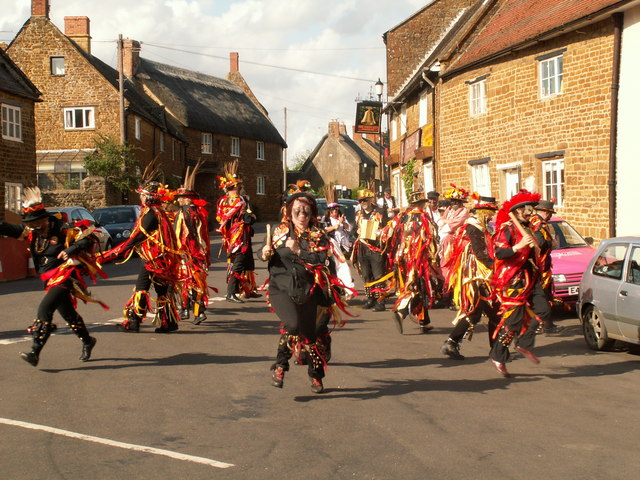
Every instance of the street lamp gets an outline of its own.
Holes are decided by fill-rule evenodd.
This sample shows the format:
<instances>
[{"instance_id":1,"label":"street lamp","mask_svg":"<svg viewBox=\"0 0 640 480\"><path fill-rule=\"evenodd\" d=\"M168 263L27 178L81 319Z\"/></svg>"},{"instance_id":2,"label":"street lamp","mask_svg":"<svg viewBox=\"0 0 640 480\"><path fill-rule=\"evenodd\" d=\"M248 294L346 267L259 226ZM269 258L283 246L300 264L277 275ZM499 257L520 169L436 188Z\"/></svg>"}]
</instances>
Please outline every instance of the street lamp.
<instances>
[{"instance_id":1,"label":"street lamp","mask_svg":"<svg viewBox=\"0 0 640 480\"><path fill-rule=\"evenodd\" d=\"M381 117L379 120L379 146L380 144L379 153L380 182L381 184L380 189L384 188L384 174L383 155L382 126ZM382 97L384 85L380 78L375 84L375 92L378 97L378 101L380 104L380 118L382 115Z\"/></svg>"}]
</instances>

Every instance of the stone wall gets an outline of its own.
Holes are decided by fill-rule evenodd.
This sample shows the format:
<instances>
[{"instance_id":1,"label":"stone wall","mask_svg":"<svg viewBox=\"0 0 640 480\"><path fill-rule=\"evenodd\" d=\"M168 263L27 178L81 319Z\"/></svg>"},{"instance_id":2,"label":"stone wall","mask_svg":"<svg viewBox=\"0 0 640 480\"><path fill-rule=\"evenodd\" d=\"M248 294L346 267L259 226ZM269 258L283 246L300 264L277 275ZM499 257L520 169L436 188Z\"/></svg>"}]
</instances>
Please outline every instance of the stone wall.
<instances>
[{"instance_id":1,"label":"stone wall","mask_svg":"<svg viewBox=\"0 0 640 480\"><path fill-rule=\"evenodd\" d=\"M113 187L105 185L105 180L101 177L89 176L82 181L82 186L81 190L56 190L47 192L43 192L43 202L48 207L64 207L80 205L90 211L110 205L117 205L122 203L121 196Z\"/></svg>"}]
</instances>

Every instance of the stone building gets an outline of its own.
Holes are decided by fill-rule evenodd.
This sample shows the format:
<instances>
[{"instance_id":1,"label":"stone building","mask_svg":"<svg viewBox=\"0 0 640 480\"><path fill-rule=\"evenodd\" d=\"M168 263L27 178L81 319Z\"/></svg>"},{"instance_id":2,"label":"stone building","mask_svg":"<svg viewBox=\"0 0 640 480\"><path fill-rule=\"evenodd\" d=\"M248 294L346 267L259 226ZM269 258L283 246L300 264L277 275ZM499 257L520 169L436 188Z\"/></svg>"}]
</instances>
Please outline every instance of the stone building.
<instances>
[{"instance_id":1,"label":"stone building","mask_svg":"<svg viewBox=\"0 0 640 480\"><path fill-rule=\"evenodd\" d=\"M0 159L0 221L20 223L21 199L24 187L34 186L36 181L35 125L34 114L34 103L39 102L40 92L0 47L0 108L1 114ZM27 270L26 242L0 236L0 281L25 278Z\"/></svg>"},{"instance_id":2,"label":"stone building","mask_svg":"<svg viewBox=\"0 0 640 480\"><path fill-rule=\"evenodd\" d=\"M638 2L608 0L547 2L540 0L489 0L476 3L462 13L457 26L441 32L441 39L436 48L425 51L425 62L414 64L415 71L395 93L393 101L400 101L400 112L391 114L391 162L395 155L402 156L410 131L404 132L394 141L394 128L400 130L403 120L409 126L416 109L407 89L405 98L401 89L414 83L432 83L433 153L436 189L445 189L450 183L504 200L523 187L534 189L556 202L559 214L571 222L583 235L601 239L610 236L609 218L616 213L610 198L615 184L615 152L612 126L616 121L617 102L612 94L616 86L616 54L621 37L617 32L624 12Z\"/></svg>"},{"instance_id":3,"label":"stone building","mask_svg":"<svg viewBox=\"0 0 640 480\"><path fill-rule=\"evenodd\" d=\"M166 179L173 176L181 179L185 166L185 141L178 129L169 122L162 107L152 103L129 81L125 79L124 90L125 114L121 120L118 72L91 54L90 20L86 17L65 17L65 33L61 32L49 19L49 0L32 0L32 14L7 48L7 53L42 93L42 102L35 106L38 183L43 190L80 189L86 173L82 165L85 156L95 149L95 142L101 134L120 139L121 121L124 121L125 141L136 148L135 153L143 167L154 158L158 158Z\"/></svg>"},{"instance_id":4,"label":"stone building","mask_svg":"<svg viewBox=\"0 0 640 480\"><path fill-rule=\"evenodd\" d=\"M238 53L232 53L230 59L230 72L227 80L185 69L154 62L140 57L140 42L128 40L125 44L124 71L144 92L165 109L166 113L181 127L187 142L186 158L189 165L195 165L200 159L205 161L196 179L196 190L214 205L221 194L216 177L223 174L223 164L225 160L238 159L238 171L253 209L261 220L275 220L279 212L279 196L282 191L282 156L286 143L268 117L267 112L252 93L239 71Z\"/></svg>"},{"instance_id":5,"label":"stone building","mask_svg":"<svg viewBox=\"0 0 640 480\"><path fill-rule=\"evenodd\" d=\"M328 127L328 133L324 135L301 167L298 177L309 180L316 191L325 184L334 183L355 191L360 186L367 186L376 178L377 152L373 158L347 134L345 125L335 121L330 121ZM368 141L358 134L358 142L363 144ZM377 146L367 145L362 145L369 150L376 150Z\"/></svg>"}]
</instances>

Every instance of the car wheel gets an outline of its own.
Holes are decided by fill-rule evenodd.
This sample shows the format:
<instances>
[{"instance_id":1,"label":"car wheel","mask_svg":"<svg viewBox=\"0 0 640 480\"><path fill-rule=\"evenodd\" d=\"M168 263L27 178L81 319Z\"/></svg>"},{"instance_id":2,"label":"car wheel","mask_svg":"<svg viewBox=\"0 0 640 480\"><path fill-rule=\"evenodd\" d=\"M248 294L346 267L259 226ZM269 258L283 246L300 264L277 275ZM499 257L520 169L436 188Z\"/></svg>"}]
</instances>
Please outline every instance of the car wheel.
<instances>
[{"instance_id":1,"label":"car wheel","mask_svg":"<svg viewBox=\"0 0 640 480\"><path fill-rule=\"evenodd\" d=\"M583 334L587 345L590 349L599 351L609 349L615 341L608 338L603 322L600 316L593 306L589 306L584 313L583 318Z\"/></svg>"}]
</instances>

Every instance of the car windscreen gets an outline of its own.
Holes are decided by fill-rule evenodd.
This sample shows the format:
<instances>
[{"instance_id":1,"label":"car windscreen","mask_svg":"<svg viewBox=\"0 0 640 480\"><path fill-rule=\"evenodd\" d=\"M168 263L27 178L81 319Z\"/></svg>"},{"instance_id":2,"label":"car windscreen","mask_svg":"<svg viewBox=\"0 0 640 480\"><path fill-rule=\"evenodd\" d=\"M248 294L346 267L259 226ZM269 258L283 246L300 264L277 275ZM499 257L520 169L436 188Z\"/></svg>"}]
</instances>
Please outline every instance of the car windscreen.
<instances>
[{"instance_id":1,"label":"car windscreen","mask_svg":"<svg viewBox=\"0 0 640 480\"><path fill-rule=\"evenodd\" d=\"M93 215L96 221L104 225L107 225L123 223L134 223L136 219L136 214L133 208L127 207L122 207L120 208L109 208L94 210Z\"/></svg>"},{"instance_id":2,"label":"car windscreen","mask_svg":"<svg viewBox=\"0 0 640 480\"><path fill-rule=\"evenodd\" d=\"M553 245L553 249L562 249L582 247L587 247L588 245L581 235L570 225L564 221L553 221L549 223L552 227Z\"/></svg>"}]
</instances>

